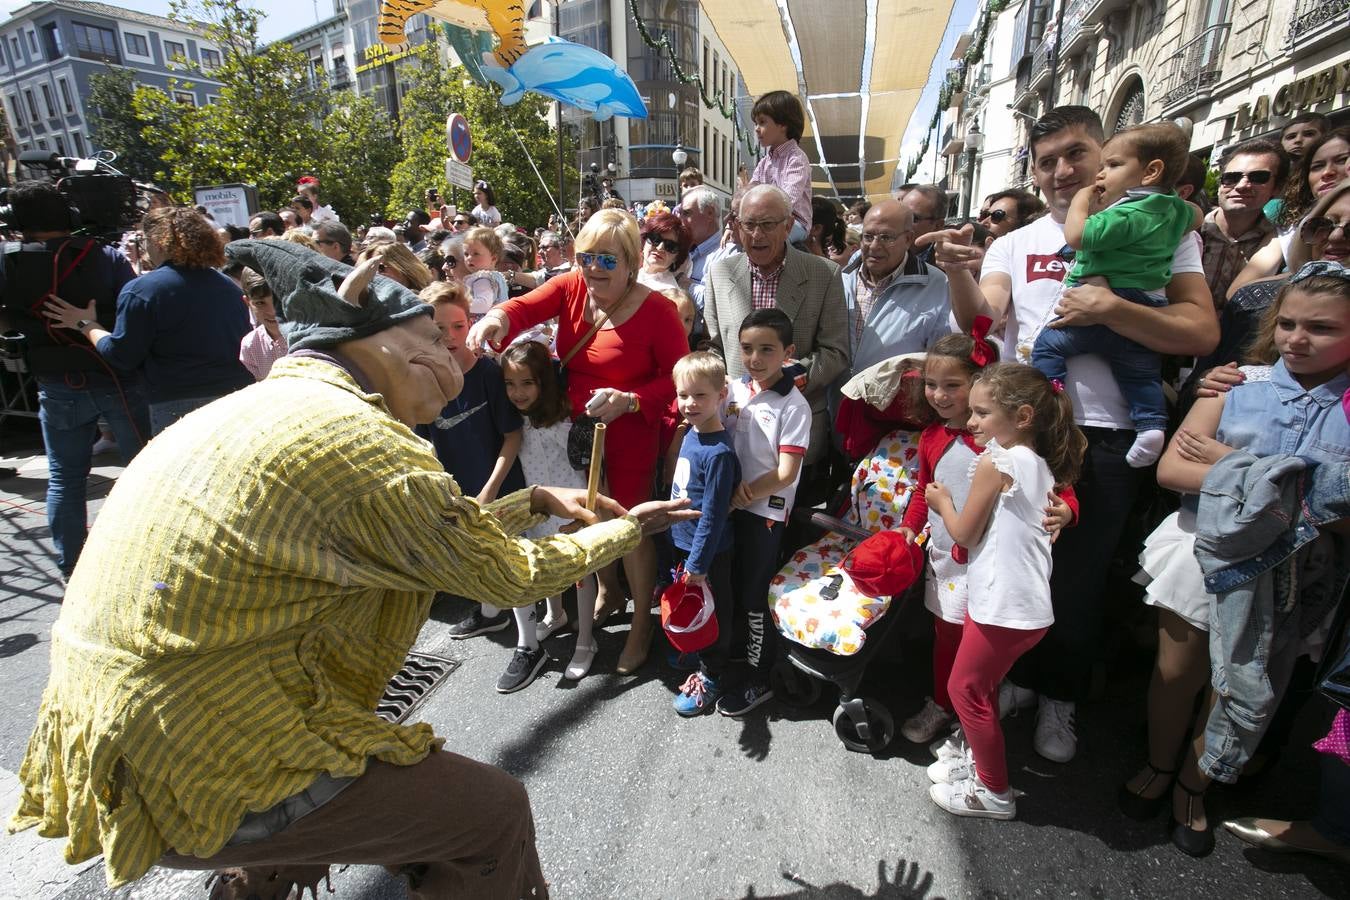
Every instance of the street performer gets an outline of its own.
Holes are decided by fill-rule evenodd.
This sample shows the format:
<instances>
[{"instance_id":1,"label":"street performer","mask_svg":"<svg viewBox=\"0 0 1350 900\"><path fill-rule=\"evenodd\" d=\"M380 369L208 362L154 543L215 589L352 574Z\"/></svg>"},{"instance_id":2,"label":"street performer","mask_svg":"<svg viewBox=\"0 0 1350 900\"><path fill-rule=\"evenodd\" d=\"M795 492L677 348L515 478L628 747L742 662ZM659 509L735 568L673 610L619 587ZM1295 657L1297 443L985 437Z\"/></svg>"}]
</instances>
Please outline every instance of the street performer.
<instances>
[{"instance_id":1,"label":"street performer","mask_svg":"<svg viewBox=\"0 0 1350 900\"><path fill-rule=\"evenodd\" d=\"M412 426L431 421L460 390L463 381L426 304L368 264L355 270L290 242L238 241L226 251L271 284L290 352L264 381L213 402L165 430L136 457L107 498L74 572L53 635L50 678L20 774L23 796L9 827L69 839L64 856L72 864L103 853L109 886L126 885L155 865L216 871L211 897L288 897L292 887L316 886L332 863L380 864L409 875L411 898L546 898L528 797L520 783L501 770L446 751L428 724L393 725L373 713L385 685L403 663L439 589L510 607L532 604L635 549L641 537L696 515L671 502L644 503L628 511L600 496L597 516L585 509L585 492L535 486L483 506L465 496ZM551 514L585 523L573 534L528 541L516 536Z\"/></svg>"}]
</instances>

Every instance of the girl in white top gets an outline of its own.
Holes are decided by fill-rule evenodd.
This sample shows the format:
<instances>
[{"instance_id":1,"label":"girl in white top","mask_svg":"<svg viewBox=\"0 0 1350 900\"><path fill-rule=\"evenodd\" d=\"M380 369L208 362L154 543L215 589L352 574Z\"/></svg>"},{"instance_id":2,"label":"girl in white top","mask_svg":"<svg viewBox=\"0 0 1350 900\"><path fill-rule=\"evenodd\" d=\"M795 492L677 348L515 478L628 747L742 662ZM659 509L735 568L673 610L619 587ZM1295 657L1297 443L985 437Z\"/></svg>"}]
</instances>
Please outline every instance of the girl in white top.
<instances>
[{"instance_id":1,"label":"girl in white top","mask_svg":"<svg viewBox=\"0 0 1350 900\"><path fill-rule=\"evenodd\" d=\"M539 342L529 341L511 345L500 358L507 396L525 419L519 459L527 483L586 488L585 475L573 469L568 462L567 446L571 425L567 397L557 379L548 348ZM598 648L593 636L593 621L597 590L594 576L588 576L577 586L578 636L574 654L564 673L566 679L580 679L587 674ZM547 659L538 644L568 623L560 595L547 598L547 614L538 622L536 605L514 609L521 645L536 651L541 659ZM568 522L553 516L548 521L525 532L526 537L535 538L557 533Z\"/></svg>"},{"instance_id":2,"label":"girl in white top","mask_svg":"<svg viewBox=\"0 0 1350 900\"><path fill-rule=\"evenodd\" d=\"M940 515L954 543L970 548L967 613L948 688L969 752L941 759L929 767L932 801L955 815L1012 819L1017 809L1008 779L1003 736L996 702L998 685L1015 661L1039 641L1053 620L1050 592L1051 538L1043 523L1044 499L1056 483L1070 484L1076 479L1086 447L1086 438L1073 422L1073 409L1061 383L1052 383L1036 369L1008 362L984 369L971 388L969 430L984 451L972 464L968 497L958 513L949 488L935 480L926 489L927 505Z\"/></svg>"},{"instance_id":3,"label":"girl in white top","mask_svg":"<svg viewBox=\"0 0 1350 900\"><path fill-rule=\"evenodd\" d=\"M476 204L471 213L481 226L492 228L503 223L501 214L495 205L495 194L486 181L478 181L474 188L474 197Z\"/></svg>"}]
</instances>

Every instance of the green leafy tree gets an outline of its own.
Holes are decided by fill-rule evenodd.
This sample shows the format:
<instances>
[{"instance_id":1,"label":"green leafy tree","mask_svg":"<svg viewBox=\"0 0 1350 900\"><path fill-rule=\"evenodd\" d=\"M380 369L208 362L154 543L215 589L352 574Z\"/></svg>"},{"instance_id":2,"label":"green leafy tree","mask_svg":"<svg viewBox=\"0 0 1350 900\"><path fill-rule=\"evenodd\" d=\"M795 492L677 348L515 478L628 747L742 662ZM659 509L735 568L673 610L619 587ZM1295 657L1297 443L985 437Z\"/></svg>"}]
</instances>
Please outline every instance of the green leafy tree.
<instances>
[{"instance_id":1,"label":"green leafy tree","mask_svg":"<svg viewBox=\"0 0 1350 900\"><path fill-rule=\"evenodd\" d=\"M469 121L475 146L470 162L475 178L491 183L504 219L525 227L545 224L553 209L547 194L556 188L556 137L545 116L548 106L544 99L530 93L514 106L501 106L498 88L476 84L462 67L447 68L439 64L433 44L429 44L417 55L422 65L417 80L401 100L399 134L403 158L393 170L387 215L400 219L410 209L423 207L426 188L435 187L446 197L451 197L445 178L446 141L444 124L449 113L458 112ZM460 207L472 207L471 193L458 190ZM550 187L546 190L530 165L532 158ZM566 178L575 184L577 178L574 164L567 166Z\"/></svg>"},{"instance_id":2,"label":"green leafy tree","mask_svg":"<svg viewBox=\"0 0 1350 900\"><path fill-rule=\"evenodd\" d=\"M90 140L94 150L110 150L118 155L114 165L127 174L142 180L152 180L162 166L159 149L144 133L146 123L135 114L133 102L136 90L133 73L130 69L108 66L107 70L90 76L88 106L92 113Z\"/></svg>"},{"instance_id":3,"label":"green leafy tree","mask_svg":"<svg viewBox=\"0 0 1350 900\"><path fill-rule=\"evenodd\" d=\"M319 122L323 84L312 81L304 57L285 44L260 45L257 35L261 13L237 0L172 0L171 17L197 22L207 41L221 48L221 67L203 73L197 65L181 60L177 65L187 76L208 77L220 82L219 101L199 108L172 100L173 83L168 93L152 88L138 87L132 105L146 139L162 141L161 165L156 176L182 200L189 200L192 186L238 182L255 184L263 207L277 208L294 195L296 177L314 169L320 141Z\"/></svg>"},{"instance_id":4,"label":"green leafy tree","mask_svg":"<svg viewBox=\"0 0 1350 900\"><path fill-rule=\"evenodd\" d=\"M321 201L334 207L349 227L354 228L368 221L372 215L383 211L383 198L389 197L391 174L401 159L401 149L393 137L393 125L384 110L371 99L344 93L330 100L331 107L323 122L317 173L320 178Z\"/></svg>"}]
</instances>

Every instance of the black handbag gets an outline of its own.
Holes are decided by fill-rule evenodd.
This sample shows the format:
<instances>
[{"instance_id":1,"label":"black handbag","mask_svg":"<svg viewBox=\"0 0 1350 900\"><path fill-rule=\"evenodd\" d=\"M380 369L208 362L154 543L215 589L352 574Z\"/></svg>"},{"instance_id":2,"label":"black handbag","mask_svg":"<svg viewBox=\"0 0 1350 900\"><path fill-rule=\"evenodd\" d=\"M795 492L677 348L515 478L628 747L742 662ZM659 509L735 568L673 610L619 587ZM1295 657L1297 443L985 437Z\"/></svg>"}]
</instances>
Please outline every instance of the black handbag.
<instances>
[{"instance_id":1,"label":"black handbag","mask_svg":"<svg viewBox=\"0 0 1350 900\"><path fill-rule=\"evenodd\" d=\"M568 437L567 448L568 463L576 470L584 471L589 469L595 426L601 420L583 413L574 420ZM565 393L567 389L566 367L573 357L589 343L608 318L608 314L602 312L586 335L558 362L557 369L559 388Z\"/></svg>"},{"instance_id":2,"label":"black handbag","mask_svg":"<svg viewBox=\"0 0 1350 900\"><path fill-rule=\"evenodd\" d=\"M1350 599L1350 587L1343 594L1326 644L1325 653L1317 678L1318 688L1323 695L1343 708L1350 709Z\"/></svg>"}]
</instances>

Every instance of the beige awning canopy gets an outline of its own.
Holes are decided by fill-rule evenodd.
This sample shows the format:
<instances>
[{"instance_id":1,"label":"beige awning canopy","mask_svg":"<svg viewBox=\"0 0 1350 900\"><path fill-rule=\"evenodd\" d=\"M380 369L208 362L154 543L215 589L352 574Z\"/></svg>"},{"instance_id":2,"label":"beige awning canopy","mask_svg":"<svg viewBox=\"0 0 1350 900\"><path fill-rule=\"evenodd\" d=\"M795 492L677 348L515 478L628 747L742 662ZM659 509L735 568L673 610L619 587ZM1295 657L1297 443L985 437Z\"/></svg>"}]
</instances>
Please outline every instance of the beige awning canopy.
<instances>
[{"instance_id":1,"label":"beige awning canopy","mask_svg":"<svg viewBox=\"0 0 1350 900\"><path fill-rule=\"evenodd\" d=\"M801 145L813 164L814 191L848 200L864 196L874 200L888 196L899 157L902 137L925 85L955 0L701 0L704 11L737 65L752 96L778 89L794 90L806 100L807 126Z\"/></svg>"}]
</instances>

